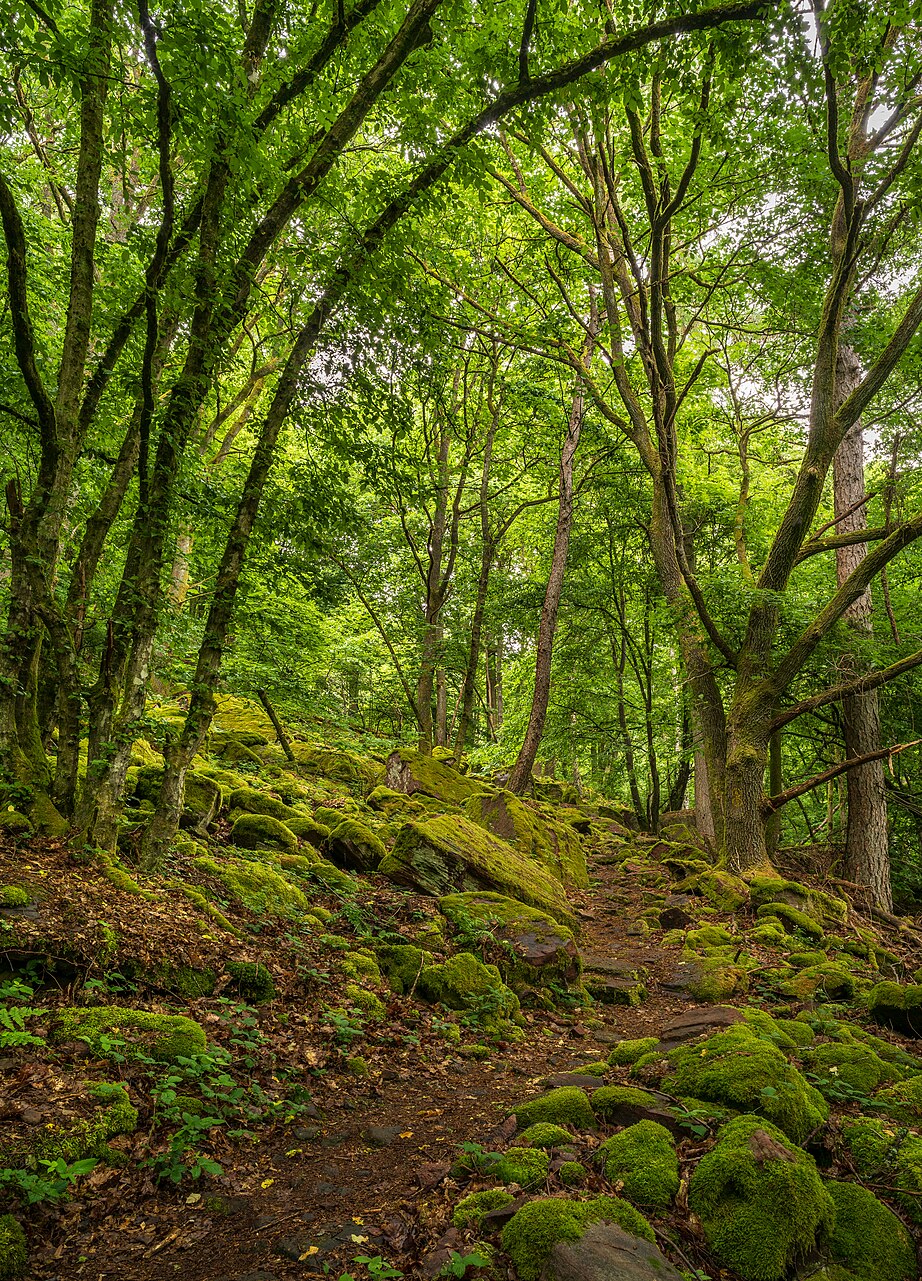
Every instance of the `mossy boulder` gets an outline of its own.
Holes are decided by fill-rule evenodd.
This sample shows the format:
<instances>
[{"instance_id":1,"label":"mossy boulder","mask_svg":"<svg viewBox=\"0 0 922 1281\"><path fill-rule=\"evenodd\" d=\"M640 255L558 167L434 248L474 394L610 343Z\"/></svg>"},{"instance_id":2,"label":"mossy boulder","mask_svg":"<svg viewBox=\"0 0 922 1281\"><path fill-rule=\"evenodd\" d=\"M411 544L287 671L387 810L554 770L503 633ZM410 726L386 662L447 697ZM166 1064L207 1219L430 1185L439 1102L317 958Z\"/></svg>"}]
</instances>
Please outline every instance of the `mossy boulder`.
<instances>
[{"instance_id":1,"label":"mossy boulder","mask_svg":"<svg viewBox=\"0 0 922 1281\"><path fill-rule=\"evenodd\" d=\"M384 781L384 767L377 761L353 752L305 743L294 743L293 749L296 760L300 768L309 774L318 775L349 785L356 792L366 793Z\"/></svg>"},{"instance_id":2,"label":"mossy boulder","mask_svg":"<svg viewBox=\"0 0 922 1281\"><path fill-rule=\"evenodd\" d=\"M738 1024L697 1045L678 1047L669 1053L670 1074L663 1086L673 1095L693 1097L765 1116L796 1142L801 1143L828 1118L829 1108L822 1096L771 1042L760 1038L747 1024Z\"/></svg>"},{"instance_id":3,"label":"mossy boulder","mask_svg":"<svg viewBox=\"0 0 922 1281\"><path fill-rule=\"evenodd\" d=\"M488 789L482 780L471 779L445 763L410 748L401 748L391 753L386 762L383 782L390 790L412 796L418 793L423 793L444 802L460 806L473 796Z\"/></svg>"},{"instance_id":4,"label":"mossy boulder","mask_svg":"<svg viewBox=\"0 0 922 1281\"><path fill-rule=\"evenodd\" d=\"M666 1210L679 1190L679 1167L674 1140L667 1129L653 1121L643 1120L622 1130L605 1141L598 1150L606 1179L613 1184L622 1184L623 1195L633 1203L651 1210Z\"/></svg>"},{"instance_id":5,"label":"mossy boulder","mask_svg":"<svg viewBox=\"0 0 922 1281\"><path fill-rule=\"evenodd\" d=\"M813 917L806 912L782 902L770 902L758 907L757 916L761 919L769 919L778 920L789 933L798 932L811 938L822 939L824 932L823 926Z\"/></svg>"},{"instance_id":6,"label":"mossy boulder","mask_svg":"<svg viewBox=\"0 0 922 1281\"><path fill-rule=\"evenodd\" d=\"M219 785L213 778L189 769L184 778L183 802L179 827L204 834L215 819L223 803L223 795ZM161 766L144 766L138 770L135 778L134 795L140 801L155 804L158 800L164 772Z\"/></svg>"},{"instance_id":7,"label":"mossy boulder","mask_svg":"<svg viewBox=\"0 0 922 1281\"><path fill-rule=\"evenodd\" d=\"M806 914L821 922L825 920L833 927L843 924L848 920L848 904L844 899L817 889L808 887L775 874L757 873L746 877L753 905L757 907L782 904Z\"/></svg>"},{"instance_id":8,"label":"mossy boulder","mask_svg":"<svg viewBox=\"0 0 922 1281\"><path fill-rule=\"evenodd\" d=\"M194 865L198 870L219 879L230 894L259 916L270 915L295 919L308 910L310 905L306 895L277 869L266 863L244 859L228 859L219 861L210 857L195 859Z\"/></svg>"},{"instance_id":9,"label":"mossy boulder","mask_svg":"<svg viewBox=\"0 0 922 1281\"><path fill-rule=\"evenodd\" d=\"M169 1061L205 1052L207 1045L205 1033L198 1023L184 1016L163 1014L119 1006L66 1007L55 1014L48 1039L54 1043L72 1040L83 1040L93 1053L107 1058L109 1042L125 1042L129 1056L145 1053L160 1061Z\"/></svg>"},{"instance_id":10,"label":"mossy boulder","mask_svg":"<svg viewBox=\"0 0 922 1281\"><path fill-rule=\"evenodd\" d=\"M87 1158L105 1160L109 1154L109 1140L118 1135L133 1133L137 1127L138 1111L130 1102L127 1092L121 1085L97 1083L89 1087L89 1093L96 1106L89 1116L62 1122L54 1120L28 1127L20 1134L15 1123L6 1123L6 1132L0 1142L0 1167L38 1169L39 1163L63 1160L68 1164Z\"/></svg>"},{"instance_id":11,"label":"mossy boulder","mask_svg":"<svg viewBox=\"0 0 922 1281\"><path fill-rule=\"evenodd\" d=\"M668 990L684 992L700 1002L722 1003L732 996L748 990L748 975L746 970L726 957L714 955L699 955L686 951L663 983Z\"/></svg>"},{"instance_id":12,"label":"mossy boulder","mask_svg":"<svg viewBox=\"0 0 922 1281\"><path fill-rule=\"evenodd\" d=\"M229 840L231 844L248 850L273 849L295 854L298 850L298 840L294 833L281 821L269 815L249 813L238 814L232 825Z\"/></svg>"},{"instance_id":13,"label":"mossy boulder","mask_svg":"<svg viewBox=\"0 0 922 1281\"><path fill-rule=\"evenodd\" d=\"M892 1198L900 1205L915 1224L922 1225L922 1139L899 1129L890 1122L870 1117L859 1117L843 1126L843 1137L859 1174L864 1178L886 1183L893 1189Z\"/></svg>"},{"instance_id":14,"label":"mossy boulder","mask_svg":"<svg viewBox=\"0 0 922 1281\"><path fill-rule=\"evenodd\" d=\"M565 885L583 888L589 884L585 853L578 833L571 825L540 813L511 792L502 791L495 793L480 793L469 798L464 806L465 814L476 823L514 846L527 857L540 862Z\"/></svg>"},{"instance_id":15,"label":"mossy boulder","mask_svg":"<svg viewBox=\"0 0 922 1281\"><path fill-rule=\"evenodd\" d=\"M31 901L30 894L23 887L16 885L0 886L0 908L18 908L27 906Z\"/></svg>"},{"instance_id":16,"label":"mossy boulder","mask_svg":"<svg viewBox=\"0 0 922 1281\"><path fill-rule=\"evenodd\" d=\"M523 1146L545 1149L569 1145L574 1142L574 1136L567 1130L560 1125L548 1122L536 1122L518 1135L518 1141Z\"/></svg>"},{"instance_id":17,"label":"mossy boulder","mask_svg":"<svg viewBox=\"0 0 922 1281\"><path fill-rule=\"evenodd\" d=\"M513 1216L502 1232L502 1247L511 1257L520 1281L538 1281L552 1250L560 1241L577 1241L591 1224L603 1222L616 1224L632 1235L653 1243L655 1237L649 1224L629 1202L610 1196L599 1196L586 1200L555 1198L537 1199L528 1203Z\"/></svg>"},{"instance_id":18,"label":"mossy boulder","mask_svg":"<svg viewBox=\"0 0 922 1281\"><path fill-rule=\"evenodd\" d=\"M872 1020L882 1026L890 1027L911 1037L922 1037L922 984L901 985L894 982L885 981L874 986L868 994L867 1003Z\"/></svg>"},{"instance_id":19,"label":"mossy boulder","mask_svg":"<svg viewBox=\"0 0 922 1281\"><path fill-rule=\"evenodd\" d=\"M849 1001L855 994L855 978L845 967L834 962L825 962L802 969L795 975L782 981L778 988L781 994L800 1000L805 1000L816 997L831 1001Z\"/></svg>"},{"instance_id":20,"label":"mossy boulder","mask_svg":"<svg viewBox=\"0 0 922 1281\"><path fill-rule=\"evenodd\" d=\"M260 704L241 696L221 693L216 695L216 708L213 721L214 727L220 732L232 735L240 741L250 746L264 746L275 740L275 732L270 718Z\"/></svg>"},{"instance_id":21,"label":"mossy boulder","mask_svg":"<svg viewBox=\"0 0 922 1281\"><path fill-rule=\"evenodd\" d=\"M903 1074L898 1068L883 1061L869 1046L826 1042L803 1049L802 1056L805 1065L817 1076L832 1084L842 1082L859 1092L869 1095L881 1085L900 1080Z\"/></svg>"},{"instance_id":22,"label":"mossy boulder","mask_svg":"<svg viewBox=\"0 0 922 1281\"><path fill-rule=\"evenodd\" d=\"M734 1270L743 1281L780 1281L792 1266L803 1260L832 1228L835 1216L834 1201L820 1178L812 1158L790 1142L787 1136L769 1122L752 1115L734 1118L721 1129L716 1146L699 1161L689 1184L689 1207L699 1217L708 1243L722 1264Z\"/></svg>"},{"instance_id":23,"label":"mossy boulder","mask_svg":"<svg viewBox=\"0 0 922 1281\"><path fill-rule=\"evenodd\" d=\"M440 910L462 932L472 927L487 931L504 946L499 966L505 980L513 987L578 984L581 971L581 962L572 931L544 912L494 892L475 891L442 897L439 902Z\"/></svg>"},{"instance_id":24,"label":"mossy boulder","mask_svg":"<svg viewBox=\"0 0 922 1281\"><path fill-rule=\"evenodd\" d=\"M13 1281L25 1275L28 1263L28 1245L25 1233L18 1221L10 1214L2 1214L0 1218L0 1281Z\"/></svg>"},{"instance_id":25,"label":"mossy boulder","mask_svg":"<svg viewBox=\"0 0 922 1281\"><path fill-rule=\"evenodd\" d=\"M411 944L377 944L376 953L380 968L393 990L399 994L404 995L416 988L423 969L434 964L434 958L431 953Z\"/></svg>"},{"instance_id":26,"label":"mossy boulder","mask_svg":"<svg viewBox=\"0 0 922 1281\"><path fill-rule=\"evenodd\" d=\"M512 1203L514 1199L513 1195L501 1188L494 1188L472 1193L464 1197L456 1204L452 1217L453 1226L463 1229L471 1227L478 1228L482 1225L484 1217L493 1210L500 1209Z\"/></svg>"},{"instance_id":27,"label":"mossy boulder","mask_svg":"<svg viewBox=\"0 0 922 1281\"><path fill-rule=\"evenodd\" d=\"M610 1066L630 1066L637 1062L639 1058L655 1050L658 1043L658 1037L648 1037L644 1038L622 1040L616 1044L609 1055L608 1062Z\"/></svg>"},{"instance_id":28,"label":"mossy boulder","mask_svg":"<svg viewBox=\"0 0 922 1281\"><path fill-rule=\"evenodd\" d=\"M390 853L380 863L378 871L396 882L439 897L462 891L491 890L547 912L553 920L571 924L574 917L561 883L542 867L496 836L464 817L438 816L422 821L414 821L403 826Z\"/></svg>"},{"instance_id":29,"label":"mossy boulder","mask_svg":"<svg viewBox=\"0 0 922 1281\"><path fill-rule=\"evenodd\" d=\"M548 1091L543 1095L516 1106L513 1110L520 1130L525 1130L539 1122L549 1123L562 1127L569 1127L577 1130L594 1129L596 1122L589 1098L584 1090L575 1086L562 1086Z\"/></svg>"},{"instance_id":30,"label":"mossy boulder","mask_svg":"<svg viewBox=\"0 0 922 1281\"><path fill-rule=\"evenodd\" d=\"M328 858L335 866L360 872L374 871L387 854L386 846L369 826L355 819L347 818L340 822L332 831L325 845L325 851Z\"/></svg>"},{"instance_id":31,"label":"mossy boulder","mask_svg":"<svg viewBox=\"0 0 922 1281\"><path fill-rule=\"evenodd\" d=\"M233 989L237 991L244 1000L252 1004L258 1004L270 1001L275 998L275 984L271 973L264 964L249 962L231 962L227 963L226 968Z\"/></svg>"},{"instance_id":32,"label":"mossy boulder","mask_svg":"<svg viewBox=\"0 0 922 1281\"><path fill-rule=\"evenodd\" d=\"M12 805L8 805L7 807L0 809L0 829L14 836L27 836L34 830L32 821Z\"/></svg>"},{"instance_id":33,"label":"mossy boulder","mask_svg":"<svg viewBox=\"0 0 922 1281\"><path fill-rule=\"evenodd\" d=\"M832 1259L849 1270L861 1281L914 1281L918 1276L915 1246L901 1220L869 1190L855 1183L828 1181L825 1186L835 1205L835 1223L829 1238L829 1252Z\"/></svg>"},{"instance_id":34,"label":"mossy boulder","mask_svg":"<svg viewBox=\"0 0 922 1281\"><path fill-rule=\"evenodd\" d=\"M470 953L460 952L441 963L423 967L416 989L422 998L470 1014L481 1027L498 1035L507 1034L511 1031L510 1025L520 1014L518 998L502 981L499 971L494 965L485 965Z\"/></svg>"},{"instance_id":35,"label":"mossy boulder","mask_svg":"<svg viewBox=\"0 0 922 1281\"><path fill-rule=\"evenodd\" d=\"M296 814L285 821L285 826L301 841L305 841L318 850L323 849L331 834L331 829L315 819L300 814Z\"/></svg>"},{"instance_id":36,"label":"mossy boulder","mask_svg":"<svg viewBox=\"0 0 922 1281\"><path fill-rule=\"evenodd\" d=\"M547 1180L549 1169L549 1158L545 1150L533 1147L517 1146L509 1148L495 1163L490 1170L491 1177L506 1185L516 1184L526 1190L532 1189Z\"/></svg>"},{"instance_id":37,"label":"mossy boulder","mask_svg":"<svg viewBox=\"0 0 922 1281\"><path fill-rule=\"evenodd\" d=\"M922 1120L922 1076L915 1076L882 1090L876 1096L875 1102L886 1115L910 1126L918 1126Z\"/></svg>"}]
</instances>

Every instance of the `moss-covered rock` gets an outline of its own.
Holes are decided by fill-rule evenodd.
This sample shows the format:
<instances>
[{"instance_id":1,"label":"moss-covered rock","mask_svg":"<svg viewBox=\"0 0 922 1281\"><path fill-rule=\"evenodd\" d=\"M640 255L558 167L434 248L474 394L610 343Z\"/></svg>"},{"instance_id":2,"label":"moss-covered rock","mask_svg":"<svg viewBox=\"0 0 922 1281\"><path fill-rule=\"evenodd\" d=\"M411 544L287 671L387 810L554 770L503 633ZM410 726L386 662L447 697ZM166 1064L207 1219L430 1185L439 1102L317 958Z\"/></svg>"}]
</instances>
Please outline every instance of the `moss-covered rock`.
<instances>
[{"instance_id":1,"label":"moss-covered rock","mask_svg":"<svg viewBox=\"0 0 922 1281\"><path fill-rule=\"evenodd\" d=\"M318 850L324 847L331 834L331 829L312 818L296 814L285 821L285 826L301 841L305 841Z\"/></svg>"},{"instance_id":2,"label":"moss-covered rock","mask_svg":"<svg viewBox=\"0 0 922 1281\"><path fill-rule=\"evenodd\" d=\"M510 1023L519 1016L519 1002L514 993L503 983L498 969L492 965L485 965L470 953L460 952L449 958L445 962L424 967L419 977L417 990L423 999L443 1004L452 1009L467 1011L486 1030L498 1035L510 1033Z\"/></svg>"},{"instance_id":3,"label":"moss-covered rock","mask_svg":"<svg viewBox=\"0 0 922 1281\"><path fill-rule=\"evenodd\" d=\"M738 1024L698 1045L678 1047L668 1054L671 1073L665 1085L673 1095L694 1097L765 1116L796 1142L802 1142L828 1118L829 1108L822 1096L785 1057L776 1046L756 1035L747 1024Z\"/></svg>"},{"instance_id":4,"label":"moss-covered rock","mask_svg":"<svg viewBox=\"0 0 922 1281\"><path fill-rule=\"evenodd\" d=\"M871 1018L881 1026L890 1027L912 1037L922 1037L922 984L901 985L894 982L884 981L874 986L868 994L867 1001Z\"/></svg>"},{"instance_id":5,"label":"moss-covered rock","mask_svg":"<svg viewBox=\"0 0 922 1281\"><path fill-rule=\"evenodd\" d=\"M503 1188L493 1188L472 1193L464 1197L456 1204L452 1217L452 1224L458 1228L480 1227L486 1214L511 1204L515 1198Z\"/></svg>"},{"instance_id":6,"label":"moss-covered rock","mask_svg":"<svg viewBox=\"0 0 922 1281\"><path fill-rule=\"evenodd\" d=\"M922 1120L922 1076L916 1076L882 1090L877 1094L875 1102L886 1115L911 1126L918 1126Z\"/></svg>"},{"instance_id":7,"label":"moss-covered rock","mask_svg":"<svg viewBox=\"0 0 922 1281\"><path fill-rule=\"evenodd\" d=\"M757 913L758 918L770 918L780 921L784 928L791 933L798 932L811 938L821 939L824 933L822 925L806 912L782 902L769 902L759 907Z\"/></svg>"},{"instance_id":8,"label":"moss-covered rock","mask_svg":"<svg viewBox=\"0 0 922 1281\"><path fill-rule=\"evenodd\" d=\"M519 1143L523 1146L545 1149L570 1145L574 1140L574 1136L567 1130L560 1125L548 1122L536 1122L518 1135Z\"/></svg>"},{"instance_id":9,"label":"moss-covered rock","mask_svg":"<svg viewBox=\"0 0 922 1281\"><path fill-rule=\"evenodd\" d=\"M742 1115L723 1126L714 1149L703 1157L693 1173L689 1188L689 1206L701 1221L708 1243L722 1263L735 1271L745 1281L779 1281L793 1265L803 1259L834 1224L834 1204L817 1171L812 1158L789 1142L780 1130L758 1117Z\"/></svg>"},{"instance_id":10,"label":"moss-covered rock","mask_svg":"<svg viewBox=\"0 0 922 1281\"><path fill-rule=\"evenodd\" d=\"M386 1013L386 1009L382 1001L372 992L353 982L345 986L344 993L348 1004L357 1009L366 1016L378 1020L383 1019Z\"/></svg>"},{"instance_id":11,"label":"moss-covered rock","mask_svg":"<svg viewBox=\"0 0 922 1281\"><path fill-rule=\"evenodd\" d=\"M834 962L825 962L801 970L795 975L781 982L778 987L782 995L789 996L799 1000L804 1000L821 996L828 1001L847 1001L855 995L855 980L853 975L842 966Z\"/></svg>"},{"instance_id":12,"label":"moss-covered rock","mask_svg":"<svg viewBox=\"0 0 922 1281\"><path fill-rule=\"evenodd\" d=\"M15 1126L8 1126L6 1135L0 1142L0 1167L37 1169L39 1163L63 1160L68 1164L87 1158L105 1160L109 1154L108 1141L118 1135L133 1133L137 1127L138 1117L137 1109L130 1103L125 1087L106 1083L98 1083L90 1087L89 1093L97 1105L89 1116L62 1122L52 1120L29 1128L25 1134L17 1134Z\"/></svg>"},{"instance_id":13,"label":"moss-covered rock","mask_svg":"<svg viewBox=\"0 0 922 1281\"><path fill-rule=\"evenodd\" d=\"M10 1214L2 1214L0 1218L0 1281L13 1281L25 1275L28 1262L28 1244L24 1230L15 1218Z\"/></svg>"},{"instance_id":14,"label":"moss-covered rock","mask_svg":"<svg viewBox=\"0 0 922 1281\"><path fill-rule=\"evenodd\" d=\"M599 1150L605 1176L610 1183L622 1183L624 1196L641 1207L653 1210L665 1210L671 1203L679 1188L679 1168L675 1144L668 1130L654 1121L643 1120L622 1130L605 1141Z\"/></svg>"},{"instance_id":15,"label":"moss-covered rock","mask_svg":"<svg viewBox=\"0 0 922 1281\"><path fill-rule=\"evenodd\" d=\"M229 838L230 843L241 848L252 850L265 849L274 849L290 853L296 853L298 849L298 840L294 833L281 821L269 815L246 813L241 813L233 821Z\"/></svg>"},{"instance_id":16,"label":"moss-covered rock","mask_svg":"<svg viewBox=\"0 0 922 1281\"><path fill-rule=\"evenodd\" d=\"M632 1040L622 1040L615 1045L609 1056L608 1063L612 1066L629 1066L635 1063L644 1055L650 1053L657 1047L658 1037L646 1037Z\"/></svg>"},{"instance_id":17,"label":"moss-covered rock","mask_svg":"<svg viewBox=\"0 0 922 1281\"><path fill-rule=\"evenodd\" d=\"M717 955L698 955L686 950L682 959L663 982L663 986L670 990L686 992L690 996L699 1001L719 1004L726 1001L732 996L748 990L748 973L741 965L733 963L728 957Z\"/></svg>"},{"instance_id":18,"label":"moss-covered rock","mask_svg":"<svg viewBox=\"0 0 922 1281\"><path fill-rule=\"evenodd\" d=\"M498 963L505 980L513 987L578 984L581 971L581 963L572 931L545 912L488 890L465 893L445 896L438 902L442 912L460 931L483 930L505 946Z\"/></svg>"},{"instance_id":19,"label":"moss-covered rock","mask_svg":"<svg viewBox=\"0 0 922 1281\"><path fill-rule=\"evenodd\" d=\"M753 904L758 907L781 904L795 909L812 917L818 922L827 921L833 928L848 921L848 904L844 899L784 878L775 874L757 873L746 877Z\"/></svg>"},{"instance_id":20,"label":"moss-covered rock","mask_svg":"<svg viewBox=\"0 0 922 1281\"><path fill-rule=\"evenodd\" d=\"M410 748L401 748L391 753L386 763L383 782L391 790L411 796L419 792L460 807L473 796L488 789L483 781L471 779L444 763Z\"/></svg>"},{"instance_id":21,"label":"moss-covered rock","mask_svg":"<svg viewBox=\"0 0 922 1281\"><path fill-rule=\"evenodd\" d=\"M890 1122L870 1117L860 1117L844 1124L843 1137L859 1174L863 1177L887 1184L893 1189L892 1197L904 1210L914 1223L922 1226L922 1138L901 1131Z\"/></svg>"},{"instance_id":22,"label":"moss-covered rock","mask_svg":"<svg viewBox=\"0 0 922 1281\"><path fill-rule=\"evenodd\" d=\"M387 854L386 846L369 826L357 820L349 818L342 821L333 829L325 847L327 856L334 865L347 869L361 872L374 871Z\"/></svg>"},{"instance_id":23,"label":"moss-covered rock","mask_svg":"<svg viewBox=\"0 0 922 1281\"><path fill-rule=\"evenodd\" d=\"M293 749L298 765L306 772L347 784L357 792L366 793L383 782L384 767L377 761L357 753L321 746L295 742Z\"/></svg>"},{"instance_id":24,"label":"moss-covered rock","mask_svg":"<svg viewBox=\"0 0 922 1281\"><path fill-rule=\"evenodd\" d=\"M861 1281L913 1281L918 1275L915 1249L911 1238L899 1218L868 1189L854 1183L828 1181L825 1186L835 1205L835 1223L829 1239L829 1251L833 1260L850 1270Z\"/></svg>"},{"instance_id":25,"label":"moss-covered rock","mask_svg":"<svg viewBox=\"0 0 922 1281\"><path fill-rule=\"evenodd\" d=\"M548 1091L543 1095L519 1105L513 1110L520 1130L526 1130L540 1121L578 1130L593 1129L595 1125L595 1118L588 1095L580 1087L564 1086Z\"/></svg>"},{"instance_id":26,"label":"moss-covered rock","mask_svg":"<svg viewBox=\"0 0 922 1281\"><path fill-rule=\"evenodd\" d=\"M231 980L231 985L248 1003L259 1004L272 1000L275 996L275 984L271 973L266 966L259 963L230 961L225 967Z\"/></svg>"},{"instance_id":27,"label":"moss-covered rock","mask_svg":"<svg viewBox=\"0 0 922 1281\"><path fill-rule=\"evenodd\" d=\"M556 1175L559 1181L566 1187L578 1187L585 1182L588 1172L582 1163L576 1160L563 1162L556 1170Z\"/></svg>"},{"instance_id":28,"label":"moss-covered rock","mask_svg":"<svg viewBox=\"0 0 922 1281\"><path fill-rule=\"evenodd\" d=\"M222 881L228 891L246 907L260 916L267 915L294 918L309 910L309 902L304 893L277 869L265 863L243 859L230 859L218 861L208 856L194 860L197 869Z\"/></svg>"},{"instance_id":29,"label":"moss-covered rock","mask_svg":"<svg viewBox=\"0 0 922 1281\"><path fill-rule=\"evenodd\" d=\"M108 1043L124 1042L129 1054L145 1053L160 1061L170 1061L204 1052L206 1048L206 1035L198 1023L183 1016L169 1015L117 1006L66 1007L56 1013L48 1038L54 1043L71 1040L83 1040L99 1057L108 1057Z\"/></svg>"},{"instance_id":30,"label":"moss-covered rock","mask_svg":"<svg viewBox=\"0 0 922 1281\"><path fill-rule=\"evenodd\" d=\"M615 1085L601 1087L593 1092L590 1101L591 1108L596 1116L610 1123L618 1123L618 1119L633 1109L648 1110L657 1110L658 1104L656 1096L645 1090L636 1087Z\"/></svg>"},{"instance_id":31,"label":"moss-covered rock","mask_svg":"<svg viewBox=\"0 0 922 1281\"><path fill-rule=\"evenodd\" d=\"M382 981L382 974L377 960L372 953L363 950L352 952L341 959L340 966L342 972L349 977L358 980L369 981L379 985Z\"/></svg>"},{"instance_id":32,"label":"moss-covered rock","mask_svg":"<svg viewBox=\"0 0 922 1281\"><path fill-rule=\"evenodd\" d=\"M818 1077L832 1083L844 1082L856 1091L869 1095L883 1083L898 1081L903 1074L894 1065L885 1063L869 1046L828 1042L806 1048L802 1055L805 1065Z\"/></svg>"},{"instance_id":33,"label":"moss-covered rock","mask_svg":"<svg viewBox=\"0 0 922 1281\"><path fill-rule=\"evenodd\" d=\"M548 1257L558 1242L578 1240L589 1225L598 1222L614 1223L630 1234L651 1242L655 1239L650 1225L629 1202L608 1196L600 1196L584 1201L559 1198L536 1199L523 1206L507 1224L502 1233L502 1246L511 1258L521 1281L538 1281Z\"/></svg>"},{"instance_id":34,"label":"moss-covered rock","mask_svg":"<svg viewBox=\"0 0 922 1281\"><path fill-rule=\"evenodd\" d=\"M504 791L495 793L481 793L470 797L464 805L465 814L478 824L515 847L527 857L541 863L565 885L583 888L589 884L585 853L578 834L571 825L546 815L527 805L512 792Z\"/></svg>"},{"instance_id":35,"label":"moss-covered rock","mask_svg":"<svg viewBox=\"0 0 922 1281\"><path fill-rule=\"evenodd\" d=\"M0 809L0 829L13 836L28 836L34 830L32 820L11 804Z\"/></svg>"},{"instance_id":36,"label":"moss-covered rock","mask_svg":"<svg viewBox=\"0 0 922 1281\"><path fill-rule=\"evenodd\" d=\"M491 1175L505 1185L516 1184L526 1190L533 1189L547 1179L549 1168L549 1158L546 1152L538 1148L518 1146L508 1149L496 1162L491 1170Z\"/></svg>"},{"instance_id":37,"label":"moss-covered rock","mask_svg":"<svg viewBox=\"0 0 922 1281\"><path fill-rule=\"evenodd\" d=\"M492 890L549 913L553 920L572 924L573 914L561 883L542 867L508 844L465 817L439 816L409 823L402 828L390 853L379 865L379 872L397 882L439 897L460 891Z\"/></svg>"},{"instance_id":38,"label":"moss-covered rock","mask_svg":"<svg viewBox=\"0 0 922 1281\"><path fill-rule=\"evenodd\" d=\"M434 964L434 956L429 952L410 944L385 945L379 944L375 949L381 970L395 992L404 995L415 989L424 968Z\"/></svg>"}]
</instances>

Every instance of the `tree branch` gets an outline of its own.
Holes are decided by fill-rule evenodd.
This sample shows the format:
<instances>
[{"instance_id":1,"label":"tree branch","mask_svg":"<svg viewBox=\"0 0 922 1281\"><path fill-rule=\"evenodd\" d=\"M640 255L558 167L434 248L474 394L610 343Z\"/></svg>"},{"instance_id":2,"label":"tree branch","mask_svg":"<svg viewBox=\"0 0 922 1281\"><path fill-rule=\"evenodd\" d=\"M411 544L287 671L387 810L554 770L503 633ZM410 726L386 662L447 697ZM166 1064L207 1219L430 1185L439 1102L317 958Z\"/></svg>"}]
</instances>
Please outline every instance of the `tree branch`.
<instances>
[{"instance_id":1,"label":"tree branch","mask_svg":"<svg viewBox=\"0 0 922 1281\"><path fill-rule=\"evenodd\" d=\"M772 814L790 801L795 799L850 770L874 761L892 757L909 748L918 745L922 739L885 748L846 760L807 780L774 796L765 798L761 804L762 814Z\"/></svg>"}]
</instances>

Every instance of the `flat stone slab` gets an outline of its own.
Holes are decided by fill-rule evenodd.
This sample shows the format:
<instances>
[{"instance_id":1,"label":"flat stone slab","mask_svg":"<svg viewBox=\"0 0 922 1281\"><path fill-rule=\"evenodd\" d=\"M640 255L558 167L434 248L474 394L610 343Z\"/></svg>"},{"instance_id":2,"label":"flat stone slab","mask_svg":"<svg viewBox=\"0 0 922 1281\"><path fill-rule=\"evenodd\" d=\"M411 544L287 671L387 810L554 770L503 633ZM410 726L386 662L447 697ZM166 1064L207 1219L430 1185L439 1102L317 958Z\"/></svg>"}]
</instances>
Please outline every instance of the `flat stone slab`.
<instances>
[{"instance_id":1,"label":"flat stone slab","mask_svg":"<svg viewBox=\"0 0 922 1281\"><path fill-rule=\"evenodd\" d=\"M663 1025L657 1051L665 1053L679 1045L725 1030L743 1019L742 1011L736 1007L723 1005L715 1005L707 1007L690 1009L672 1018Z\"/></svg>"}]
</instances>

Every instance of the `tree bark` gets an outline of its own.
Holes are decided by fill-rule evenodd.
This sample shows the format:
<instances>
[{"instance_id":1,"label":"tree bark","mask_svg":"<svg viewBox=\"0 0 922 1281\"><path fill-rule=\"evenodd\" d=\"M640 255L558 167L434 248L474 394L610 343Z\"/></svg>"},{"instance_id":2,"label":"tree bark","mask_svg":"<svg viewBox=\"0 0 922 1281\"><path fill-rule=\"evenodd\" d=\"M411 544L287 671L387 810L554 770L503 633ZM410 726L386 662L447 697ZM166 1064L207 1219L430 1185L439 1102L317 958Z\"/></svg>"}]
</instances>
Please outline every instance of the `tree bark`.
<instances>
[{"instance_id":1,"label":"tree bark","mask_svg":"<svg viewBox=\"0 0 922 1281\"><path fill-rule=\"evenodd\" d=\"M852 769L846 774L847 810L844 868L846 878L871 889L876 905L885 910L892 909L886 795L883 760L878 760ZM860 419L843 438L833 462L835 511L838 534L866 528L864 456L863 428ZM847 696L842 702L845 757L849 759L873 753L882 746L878 689ZM871 591L869 587L846 611L844 617L856 641L852 652L844 654L839 665L843 680L856 673L861 660L857 652L873 634ZM837 364L836 402L841 405L861 381L861 367L853 348L842 343ZM836 548L837 583L840 587L867 556L866 544L858 543Z\"/></svg>"}]
</instances>

